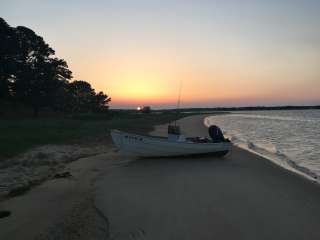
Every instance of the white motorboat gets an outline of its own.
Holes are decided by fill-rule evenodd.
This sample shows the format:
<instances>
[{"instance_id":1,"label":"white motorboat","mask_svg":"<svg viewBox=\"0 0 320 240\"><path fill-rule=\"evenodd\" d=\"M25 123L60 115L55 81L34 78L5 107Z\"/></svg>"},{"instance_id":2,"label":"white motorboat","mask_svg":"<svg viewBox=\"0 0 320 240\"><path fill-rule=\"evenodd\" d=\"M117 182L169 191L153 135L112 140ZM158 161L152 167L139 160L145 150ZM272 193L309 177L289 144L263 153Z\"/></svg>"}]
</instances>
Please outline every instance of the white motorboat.
<instances>
[{"instance_id":1,"label":"white motorboat","mask_svg":"<svg viewBox=\"0 0 320 240\"><path fill-rule=\"evenodd\" d=\"M181 156L211 154L222 156L226 154L231 150L232 144L229 140L224 138L220 129L214 125L209 128L209 133L212 139L195 137L196 138L186 138L178 132L180 132L178 126L169 126L168 137L148 136L129 133L117 130L111 130L111 135L114 142L120 153L138 157L158 157Z\"/></svg>"}]
</instances>

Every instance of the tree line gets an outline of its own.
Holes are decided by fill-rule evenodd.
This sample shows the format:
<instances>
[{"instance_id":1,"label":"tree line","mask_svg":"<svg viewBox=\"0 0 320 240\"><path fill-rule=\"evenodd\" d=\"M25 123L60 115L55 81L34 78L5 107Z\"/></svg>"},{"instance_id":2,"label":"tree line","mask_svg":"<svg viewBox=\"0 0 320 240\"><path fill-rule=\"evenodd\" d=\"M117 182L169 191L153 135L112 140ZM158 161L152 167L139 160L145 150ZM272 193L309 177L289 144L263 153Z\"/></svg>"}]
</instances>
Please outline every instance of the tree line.
<instances>
[{"instance_id":1,"label":"tree line","mask_svg":"<svg viewBox=\"0 0 320 240\"><path fill-rule=\"evenodd\" d=\"M71 81L72 77L72 73L69 68L66 61L57 57L54 50L46 43L42 37L38 35L32 30L23 26L11 27L4 19L0 18L0 101L13 102L19 102L30 106L33 110L34 116L38 116L40 110L44 108L49 108L55 111L70 113L97 112L103 112L107 110L111 98L103 92L96 92L88 82L80 80Z\"/></svg>"}]
</instances>

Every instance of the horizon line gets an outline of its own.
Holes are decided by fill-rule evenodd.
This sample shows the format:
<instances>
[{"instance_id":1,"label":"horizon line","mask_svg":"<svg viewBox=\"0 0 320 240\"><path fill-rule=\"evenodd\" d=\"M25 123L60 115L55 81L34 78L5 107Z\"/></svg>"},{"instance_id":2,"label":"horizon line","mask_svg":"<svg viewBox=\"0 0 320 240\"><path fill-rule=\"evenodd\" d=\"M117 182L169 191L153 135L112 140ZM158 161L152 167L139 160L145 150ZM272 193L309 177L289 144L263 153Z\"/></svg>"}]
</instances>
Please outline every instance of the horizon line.
<instances>
[{"instance_id":1,"label":"horizon line","mask_svg":"<svg viewBox=\"0 0 320 240\"><path fill-rule=\"evenodd\" d=\"M261 105L251 106L244 106L238 107L234 106L230 107L182 107L184 108L170 107L164 108L158 107L154 108L153 109L158 111L163 110L191 110L189 109L196 110L223 110L227 109L240 110L246 110L250 109L257 110L261 109L270 110L276 109L283 110L307 109L320 109L320 104L315 104L317 105L279 105L265 106ZM135 107L127 108L113 108L111 107L108 109L113 110L136 110L136 108ZM151 109L153 108L151 106L150 105Z\"/></svg>"}]
</instances>

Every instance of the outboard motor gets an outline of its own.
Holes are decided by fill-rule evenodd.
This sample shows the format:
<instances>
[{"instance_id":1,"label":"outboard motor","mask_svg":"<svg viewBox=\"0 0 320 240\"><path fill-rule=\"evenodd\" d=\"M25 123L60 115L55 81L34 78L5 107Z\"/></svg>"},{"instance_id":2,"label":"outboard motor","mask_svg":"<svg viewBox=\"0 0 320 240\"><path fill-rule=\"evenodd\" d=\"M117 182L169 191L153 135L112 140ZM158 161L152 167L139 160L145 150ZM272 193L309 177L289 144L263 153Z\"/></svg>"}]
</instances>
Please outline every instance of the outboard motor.
<instances>
[{"instance_id":1,"label":"outboard motor","mask_svg":"<svg viewBox=\"0 0 320 240\"><path fill-rule=\"evenodd\" d=\"M225 140L225 139L221 130L218 126L214 125L211 125L208 130L209 132L210 137L211 137L213 142L224 142Z\"/></svg>"}]
</instances>

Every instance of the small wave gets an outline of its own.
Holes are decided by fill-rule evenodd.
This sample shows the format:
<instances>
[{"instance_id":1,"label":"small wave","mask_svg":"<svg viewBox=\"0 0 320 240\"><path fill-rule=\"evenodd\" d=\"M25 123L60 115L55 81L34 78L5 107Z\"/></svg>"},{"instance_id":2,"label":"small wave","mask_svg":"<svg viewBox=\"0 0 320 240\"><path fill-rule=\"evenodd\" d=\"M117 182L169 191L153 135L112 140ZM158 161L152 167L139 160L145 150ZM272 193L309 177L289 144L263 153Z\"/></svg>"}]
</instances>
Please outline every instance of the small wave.
<instances>
[{"instance_id":1,"label":"small wave","mask_svg":"<svg viewBox=\"0 0 320 240\"><path fill-rule=\"evenodd\" d=\"M293 168L309 176L314 179L318 179L320 176L319 176L311 170L305 167L298 164L292 160L288 159L287 158L287 163Z\"/></svg>"},{"instance_id":2,"label":"small wave","mask_svg":"<svg viewBox=\"0 0 320 240\"><path fill-rule=\"evenodd\" d=\"M272 144L266 145L256 143L249 141L248 142L248 146L249 148L258 152L266 153L268 155L272 154L278 156L276 157L287 158L287 155L279 150L276 146Z\"/></svg>"},{"instance_id":3,"label":"small wave","mask_svg":"<svg viewBox=\"0 0 320 240\"><path fill-rule=\"evenodd\" d=\"M312 178L312 179L316 179L320 178L316 173L309 169L305 167L300 165L294 161L289 158L286 154L279 150L276 146L272 144L268 145L259 144L245 139L245 138L233 135L232 136L229 131L230 138L233 143L237 146L246 150L252 151L252 152L262 156L283 167L284 167L289 170L295 170L299 173L305 176Z\"/></svg>"},{"instance_id":4,"label":"small wave","mask_svg":"<svg viewBox=\"0 0 320 240\"><path fill-rule=\"evenodd\" d=\"M320 184L320 170L319 172L315 169L308 167L299 163L299 157L296 159L293 158L291 152L289 156L285 151L287 145L284 149L280 149L277 145L277 141L280 141L279 139L275 140L267 134L258 131L253 133L251 132L243 133L242 126L248 120L244 117L290 121L297 121L302 120L297 118L276 116L267 116L256 114L230 114L228 115L224 115L222 119L220 116L212 116L204 119L204 123L207 127L213 124L221 124L224 129L222 129L226 137L227 137L237 146L264 157L278 165L292 171L300 174L310 179L319 179L318 181ZM266 128L266 126L261 126L258 120L252 125L258 129ZM243 118L238 118L236 122L232 120L228 122L228 121L224 119L229 119L233 116L243 116ZM279 133L276 137L288 133L278 128ZM274 126L271 123L266 125L271 128ZM308 140L306 133L302 134ZM273 139L272 143L266 139ZM283 144L283 138L279 145ZM288 143L291 147L292 150L292 143ZM315 160L316 164L317 167L319 165ZM310 162L306 163L309 167ZM292 124L287 122L284 124ZM320 118L317 118L318 122ZM293 153L294 156L296 153Z\"/></svg>"},{"instance_id":5,"label":"small wave","mask_svg":"<svg viewBox=\"0 0 320 240\"><path fill-rule=\"evenodd\" d=\"M204 119L204 124L206 127L210 127L210 125L212 125L210 118L211 117L207 117L205 118Z\"/></svg>"},{"instance_id":6,"label":"small wave","mask_svg":"<svg viewBox=\"0 0 320 240\"><path fill-rule=\"evenodd\" d=\"M270 143L268 144L263 144L254 142L247 139L243 136L241 134L229 131L226 134L231 137L229 138L237 145L241 145L241 146L245 145L246 147L247 148L256 151L260 153L263 153L277 155L283 157L288 157L284 154L286 153L281 152L275 145Z\"/></svg>"}]
</instances>

